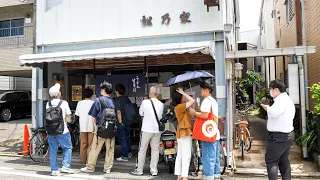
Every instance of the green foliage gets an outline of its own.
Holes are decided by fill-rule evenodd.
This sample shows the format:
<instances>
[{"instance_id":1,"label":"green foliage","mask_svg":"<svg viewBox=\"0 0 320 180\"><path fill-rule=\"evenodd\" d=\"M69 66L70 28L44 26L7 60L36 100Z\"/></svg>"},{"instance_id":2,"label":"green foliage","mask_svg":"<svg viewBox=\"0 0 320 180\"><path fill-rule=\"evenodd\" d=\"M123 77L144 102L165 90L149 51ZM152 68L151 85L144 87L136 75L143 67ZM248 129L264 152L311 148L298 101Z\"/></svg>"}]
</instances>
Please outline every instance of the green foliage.
<instances>
[{"instance_id":1,"label":"green foliage","mask_svg":"<svg viewBox=\"0 0 320 180\"><path fill-rule=\"evenodd\" d=\"M312 152L315 149L316 145L317 135L318 125L317 121L319 121L318 116L313 116L313 118L307 120L307 130L306 134L303 135L299 137L296 141L299 145L301 147L308 146L308 152Z\"/></svg>"},{"instance_id":2,"label":"green foliage","mask_svg":"<svg viewBox=\"0 0 320 180\"><path fill-rule=\"evenodd\" d=\"M263 108L262 109L261 103L260 103L263 98L266 98L271 100L272 98L267 90L268 89L262 89L261 91L257 92L256 93L256 98L255 105L258 109L259 107L259 113L261 116L261 117L265 118L267 113Z\"/></svg>"},{"instance_id":3,"label":"green foliage","mask_svg":"<svg viewBox=\"0 0 320 180\"><path fill-rule=\"evenodd\" d=\"M314 108L313 113L313 114L320 115L320 83L316 83L314 84L310 87L309 88L312 93L312 96L311 97L317 101L317 103Z\"/></svg>"},{"instance_id":4,"label":"green foliage","mask_svg":"<svg viewBox=\"0 0 320 180\"><path fill-rule=\"evenodd\" d=\"M312 99L316 100L317 104L316 104L312 113L313 113L313 117L312 118L307 120L307 130L306 134L305 134L301 136L297 139L297 143L302 147L304 146L308 146L308 151L311 152L315 149L317 143L316 143L318 136L317 138L317 134L319 129L319 124L318 124L320 113L320 83L316 83L309 87L309 88L312 93Z\"/></svg>"},{"instance_id":5,"label":"green foliage","mask_svg":"<svg viewBox=\"0 0 320 180\"><path fill-rule=\"evenodd\" d=\"M253 85L260 86L260 84L262 80L262 75L259 73L254 72L256 71L247 71L247 86L250 87L255 86Z\"/></svg>"}]
</instances>

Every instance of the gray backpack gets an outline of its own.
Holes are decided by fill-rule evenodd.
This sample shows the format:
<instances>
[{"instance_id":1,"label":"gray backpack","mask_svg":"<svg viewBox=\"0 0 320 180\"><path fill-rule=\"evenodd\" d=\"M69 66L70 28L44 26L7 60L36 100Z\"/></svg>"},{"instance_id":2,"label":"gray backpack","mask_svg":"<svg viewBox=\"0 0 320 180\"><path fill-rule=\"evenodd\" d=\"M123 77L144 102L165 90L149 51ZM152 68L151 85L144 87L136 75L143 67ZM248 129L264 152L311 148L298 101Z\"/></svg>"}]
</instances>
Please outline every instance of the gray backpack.
<instances>
[{"instance_id":1,"label":"gray backpack","mask_svg":"<svg viewBox=\"0 0 320 180\"><path fill-rule=\"evenodd\" d=\"M101 96L99 99L101 105L102 115L100 120L97 126L98 126L97 136L102 138L109 139L115 137L116 131L115 125L116 123L117 118L116 116L115 109L114 105L110 105L110 103L109 102L107 106L103 99ZM109 99L108 97L108 99L112 101L112 99Z\"/></svg>"}]
</instances>

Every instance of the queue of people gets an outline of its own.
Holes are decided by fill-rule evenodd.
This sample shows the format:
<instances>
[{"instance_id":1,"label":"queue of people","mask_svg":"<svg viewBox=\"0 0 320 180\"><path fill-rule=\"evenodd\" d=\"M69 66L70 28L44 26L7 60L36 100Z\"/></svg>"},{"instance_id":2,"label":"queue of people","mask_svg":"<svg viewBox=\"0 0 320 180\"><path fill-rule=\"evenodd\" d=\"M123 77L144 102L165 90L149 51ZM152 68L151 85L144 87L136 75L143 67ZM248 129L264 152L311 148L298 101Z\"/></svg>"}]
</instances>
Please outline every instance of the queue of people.
<instances>
[{"instance_id":1,"label":"queue of people","mask_svg":"<svg viewBox=\"0 0 320 180\"><path fill-rule=\"evenodd\" d=\"M115 98L111 98L114 91L112 85L108 83L104 83L100 85L101 91L101 96L92 101L93 92L89 89L84 90L85 100L78 102L75 114L79 117L81 143L80 148L80 159L86 166L80 170L83 172L90 173L94 172L98 156L104 144L106 145L106 153L104 167L104 173L110 174L113 166L116 130L121 146L121 156L115 159L118 161L126 162L132 157L131 146L130 127L125 122L126 120L125 105L131 102L129 98L125 96L125 87L120 84L115 87ZM192 116L203 118L207 118L210 114L217 116L218 112L218 107L216 101L212 98L211 94L213 90L212 85L206 82L200 83L201 94L205 99L197 111L191 107L195 104L195 100L183 91L183 87L173 91L172 98L178 123L176 135L178 143L178 149L175 167L175 174L178 180L184 180L188 179L191 157L193 126L191 119ZM160 94L160 88L156 86L150 87L149 99L143 101L138 112L143 117L140 142L136 168L131 174L138 175L143 175L143 170L148 146L151 145L151 153L150 174L154 176L158 176L159 146L162 131L159 128L158 120L162 118L164 105L158 98ZM47 104L47 109L52 108L61 108L64 125L63 133L49 134L48 140L50 147L50 159L51 175L56 176L61 173L75 173L70 167L72 147L70 134L65 123L70 119L71 112L67 102L59 99L61 98L60 84L55 84L49 91L50 95L53 99ZM215 142L202 142L202 161L204 174L208 180L220 176L219 149L219 137L217 137ZM62 163L63 167L59 170L57 158L57 150L59 143L63 150L63 159Z\"/></svg>"}]
</instances>

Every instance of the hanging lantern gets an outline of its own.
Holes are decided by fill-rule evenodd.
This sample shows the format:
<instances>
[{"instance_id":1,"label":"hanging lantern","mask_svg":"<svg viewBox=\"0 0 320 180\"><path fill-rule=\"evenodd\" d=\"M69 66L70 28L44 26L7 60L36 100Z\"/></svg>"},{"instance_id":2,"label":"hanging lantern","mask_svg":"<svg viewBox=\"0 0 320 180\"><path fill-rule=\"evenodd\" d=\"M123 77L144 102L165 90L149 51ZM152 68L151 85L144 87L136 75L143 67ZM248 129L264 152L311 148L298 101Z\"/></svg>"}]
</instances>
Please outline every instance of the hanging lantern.
<instances>
[{"instance_id":1,"label":"hanging lantern","mask_svg":"<svg viewBox=\"0 0 320 180\"><path fill-rule=\"evenodd\" d=\"M242 79L242 73L243 67L244 65L238 62L234 64L236 65L234 66L235 70L235 77L240 79L241 77Z\"/></svg>"},{"instance_id":2,"label":"hanging lantern","mask_svg":"<svg viewBox=\"0 0 320 180\"><path fill-rule=\"evenodd\" d=\"M216 6L218 6L218 11L220 11L220 0L204 0L204 4L207 5L207 12L209 12L209 7Z\"/></svg>"}]
</instances>

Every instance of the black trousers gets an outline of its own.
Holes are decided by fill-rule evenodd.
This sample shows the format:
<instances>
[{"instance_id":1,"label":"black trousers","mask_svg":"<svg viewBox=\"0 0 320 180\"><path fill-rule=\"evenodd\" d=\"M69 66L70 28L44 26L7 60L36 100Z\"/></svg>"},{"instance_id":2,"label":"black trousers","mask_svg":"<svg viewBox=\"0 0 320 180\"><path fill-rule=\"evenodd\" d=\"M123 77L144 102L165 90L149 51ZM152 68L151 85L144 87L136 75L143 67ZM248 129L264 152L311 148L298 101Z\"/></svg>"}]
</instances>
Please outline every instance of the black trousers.
<instances>
[{"instance_id":1,"label":"black trousers","mask_svg":"<svg viewBox=\"0 0 320 180\"><path fill-rule=\"evenodd\" d=\"M291 167L289 159L289 155L290 147L293 143L294 139L294 132L287 133L275 132L269 132L269 136L267 144L266 154L265 155L265 159L267 167L268 175L269 180L278 180L278 170L279 168L282 178L282 180L291 180Z\"/></svg>"}]
</instances>

